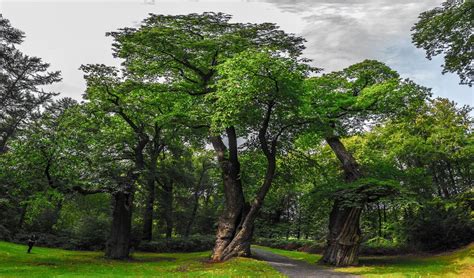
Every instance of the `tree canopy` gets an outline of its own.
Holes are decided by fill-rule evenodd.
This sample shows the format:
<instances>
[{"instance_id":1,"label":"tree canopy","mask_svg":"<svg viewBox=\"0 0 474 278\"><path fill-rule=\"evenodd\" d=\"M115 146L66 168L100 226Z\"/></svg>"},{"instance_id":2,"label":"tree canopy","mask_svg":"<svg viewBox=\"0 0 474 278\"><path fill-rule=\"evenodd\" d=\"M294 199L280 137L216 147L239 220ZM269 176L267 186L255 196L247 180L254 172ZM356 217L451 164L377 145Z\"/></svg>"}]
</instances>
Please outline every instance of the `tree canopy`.
<instances>
[{"instance_id":1,"label":"tree canopy","mask_svg":"<svg viewBox=\"0 0 474 278\"><path fill-rule=\"evenodd\" d=\"M450 72L458 74L461 84L465 84L472 86L474 78L474 70L472 64L474 57L474 51L472 46L474 43L474 35L472 30L474 29L474 2L471 0L448 0L439 7L424 12L419 16L419 20L412 28L413 33L412 38L413 42L417 47L422 48L426 51L426 58L431 59L435 56L442 54L444 55L443 73Z\"/></svg>"}]
</instances>

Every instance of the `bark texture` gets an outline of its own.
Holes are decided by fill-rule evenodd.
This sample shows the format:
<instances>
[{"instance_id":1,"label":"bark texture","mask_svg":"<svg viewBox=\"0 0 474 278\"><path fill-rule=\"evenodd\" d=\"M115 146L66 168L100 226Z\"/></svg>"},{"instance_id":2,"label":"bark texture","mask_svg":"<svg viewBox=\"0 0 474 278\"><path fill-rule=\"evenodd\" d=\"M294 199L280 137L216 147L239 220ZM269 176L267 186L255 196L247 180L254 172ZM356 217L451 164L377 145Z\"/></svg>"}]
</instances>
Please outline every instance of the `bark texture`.
<instances>
[{"instance_id":1,"label":"bark texture","mask_svg":"<svg viewBox=\"0 0 474 278\"><path fill-rule=\"evenodd\" d=\"M132 210L133 194L128 192L118 191L112 195L113 210L112 217L113 216L111 233L106 245L106 249L105 256L111 259L125 259L129 257L130 242L131 230Z\"/></svg>"},{"instance_id":2,"label":"bark texture","mask_svg":"<svg viewBox=\"0 0 474 278\"><path fill-rule=\"evenodd\" d=\"M170 181L165 181L162 185L162 190L161 194L162 200L162 214L164 218L166 225L166 238L171 238L174 224L173 219L173 183L170 179Z\"/></svg>"},{"instance_id":3,"label":"bark texture","mask_svg":"<svg viewBox=\"0 0 474 278\"><path fill-rule=\"evenodd\" d=\"M225 205L223 213L219 219L216 237L216 241L211 259L214 261L223 261L232 253L236 255L245 256L250 255L250 243L244 243L231 252L228 247L233 240L245 216L245 201L240 178L240 164L238 160L237 149L237 140L234 128L227 128L227 134L229 141L229 155L226 154L227 149L220 136L212 136L210 139L216 154L221 170L223 180L224 188Z\"/></svg>"},{"instance_id":4,"label":"bark texture","mask_svg":"<svg viewBox=\"0 0 474 278\"><path fill-rule=\"evenodd\" d=\"M226 203L226 208L219 222L219 226L216 238L216 243L212 257L212 261L222 261L239 256L251 256L250 247L254 229L254 222L262 205L266 195L271 187L276 170L276 147L278 138L286 127L279 131L278 134L269 141L267 132L274 103L270 102L267 107L267 111L260 127L258 137L261 149L267 160L267 167L264 180L251 204L246 204L240 179L240 165L238 160L237 145L237 138L234 128L226 128L227 136L229 140L229 154L227 158L225 154L226 148L219 136L210 139L217 154L223 174Z\"/></svg>"},{"instance_id":5,"label":"bark texture","mask_svg":"<svg viewBox=\"0 0 474 278\"><path fill-rule=\"evenodd\" d=\"M154 208L156 188L157 170L157 161L159 154L164 150L165 144L161 140L161 127L155 123L154 128L154 133L152 138L148 145L148 151L149 161L147 165L147 173L146 182L148 194L146 199L146 203L143 218L143 230L142 239L148 241L152 239L153 235L153 228Z\"/></svg>"},{"instance_id":6,"label":"bark texture","mask_svg":"<svg viewBox=\"0 0 474 278\"><path fill-rule=\"evenodd\" d=\"M206 171L210 168L203 163L201 172L199 178L199 179L195 187L193 195L193 207L190 219L186 226L184 234L185 237L189 237L190 234L194 223L195 217L196 217L199 205L199 197L200 197L202 193L201 192L203 189L203 181Z\"/></svg>"},{"instance_id":7,"label":"bark texture","mask_svg":"<svg viewBox=\"0 0 474 278\"><path fill-rule=\"evenodd\" d=\"M155 178L154 174L149 176L147 179L147 187L148 191L147 193L145 209L143 217L143 232L142 239L146 241L150 241L152 239L153 221L154 208L155 196Z\"/></svg>"},{"instance_id":8,"label":"bark texture","mask_svg":"<svg viewBox=\"0 0 474 278\"><path fill-rule=\"evenodd\" d=\"M112 224L110 236L106 244L105 257L112 259L125 259L129 257L131 234L132 219L133 199L135 188L135 183L139 177L139 171L145 167L143 151L149 141L147 136L141 136L134 150L135 158L135 167L134 167L128 171L126 177L120 177L118 181L118 187L116 191L112 192L112 206L113 210L112 215Z\"/></svg>"},{"instance_id":9,"label":"bark texture","mask_svg":"<svg viewBox=\"0 0 474 278\"><path fill-rule=\"evenodd\" d=\"M359 225L363 204L356 206L343 206L344 197L340 196L334 202L329 221L329 233L327 239L327 244L322 258L320 262L326 264L338 266L346 266L358 264L358 256L361 239L361 231ZM344 172L346 182L353 182L362 177L358 164L353 156L345 147L338 137L329 137L325 139L340 161Z\"/></svg>"}]
</instances>

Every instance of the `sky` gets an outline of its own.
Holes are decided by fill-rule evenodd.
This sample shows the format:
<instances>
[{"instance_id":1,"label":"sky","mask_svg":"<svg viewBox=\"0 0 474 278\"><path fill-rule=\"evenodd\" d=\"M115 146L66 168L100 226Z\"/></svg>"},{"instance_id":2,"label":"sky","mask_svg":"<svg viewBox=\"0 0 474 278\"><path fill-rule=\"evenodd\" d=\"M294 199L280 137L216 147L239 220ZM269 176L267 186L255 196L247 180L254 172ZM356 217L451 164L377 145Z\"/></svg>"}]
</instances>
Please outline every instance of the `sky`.
<instances>
[{"instance_id":1,"label":"sky","mask_svg":"<svg viewBox=\"0 0 474 278\"><path fill-rule=\"evenodd\" d=\"M0 0L0 13L11 22L13 26L25 32L26 38L20 49L26 54L40 57L51 65L51 70L61 70L63 81L50 86L46 89L80 100L85 88L83 75L79 68L81 64L101 63L111 65L119 65L120 61L112 57L111 46L112 40L104 33L124 27L136 27L149 13L164 14L177 14L200 13L207 11L224 12L233 15L233 21L258 23L267 22L274 22L287 32L303 36L307 41L304 56L313 60L312 64L327 72L339 70L365 59L376 59L385 63L400 73L402 77L410 78L419 84L431 88L434 96L446 97L462 105L474 105L474 89L460 84L456 74L441 74L442 57L437 57L431 61L425 58L424 51L413 46L410 36L410 30L420 13L440 5L443 0L287 0L277 1L265 0L177 1L147 0L124 0L120 1L106 0L58 0L54 1L34 0Z\"/></svg>"}]
</instances>

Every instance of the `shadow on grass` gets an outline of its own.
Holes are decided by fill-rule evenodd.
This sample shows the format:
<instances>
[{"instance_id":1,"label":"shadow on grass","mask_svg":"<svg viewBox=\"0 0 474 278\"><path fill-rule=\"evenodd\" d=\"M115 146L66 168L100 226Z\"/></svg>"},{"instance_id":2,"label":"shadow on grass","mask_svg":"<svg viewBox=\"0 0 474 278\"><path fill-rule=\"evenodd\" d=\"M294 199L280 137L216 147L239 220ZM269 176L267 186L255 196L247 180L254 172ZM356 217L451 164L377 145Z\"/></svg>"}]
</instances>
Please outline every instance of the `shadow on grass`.
<instances>
[{"instance_id":1,"label":"shadow on grass","mask_svg":"<svg viewBox=\"0 0 474 278\"><path fill-rule=\"evenodd\" d=\"M139 258L132 257L132 258L125 260L124 261L124 262L135 263L139 263L158 262L165 262L163 261L169 262L176 261L176 258L168 257L137 257Z\"/></svg>"}]
</instances>

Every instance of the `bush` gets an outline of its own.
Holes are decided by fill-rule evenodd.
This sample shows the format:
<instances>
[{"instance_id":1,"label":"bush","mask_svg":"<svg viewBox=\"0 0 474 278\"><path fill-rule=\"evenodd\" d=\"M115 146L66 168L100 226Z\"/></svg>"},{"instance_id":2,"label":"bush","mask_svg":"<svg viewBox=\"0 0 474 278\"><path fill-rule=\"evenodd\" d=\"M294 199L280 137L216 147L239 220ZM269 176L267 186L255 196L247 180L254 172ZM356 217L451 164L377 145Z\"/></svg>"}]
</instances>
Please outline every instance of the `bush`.
<instances>
[{"instance_id":1,"label":"bush","mask_svg":"<svg viewBox=\"0 0 474 278\"><path fill-rule=\"evenodd\" d=\"M71 238L67 236L63 236L46 233L34 233L37 237L36 246L37 246L66 249L71 250L75 250L77 243L75 240L71 240ZM33 233L30 234L26 233L19 233L14 236L13 242L21 244L27 244L28 240Z\"/></svg>"},{"instance_id":2,"label":"bush","mask_svg":"<svg viewBox=\"0 0 474 278\"><path fill-rule=\"evenodd\" d=\"M2 225L0 225L0 240L2 240L9 241L10 239L10 232L7 228Z\"/></svg>"},{"instance_id":3,"label":"bush","mask_svg":"<svg viewBox=\"0 0 474 278\"><path fill-rule=\"evenodd\" d=\"M321 253L324 248L324 243L311 240L286 239L270 238L254 238L254 244L275 248L287 250L295 250L302 251L310 253Z\"/></svg>"},{"instance_id":4,"label":"bush","mask_svg":"<svg viewBox=\"0 0 474 278\"><path fill-rule=\"evenodd\" d=\"M301 240L293 239L285 240L287 239L263 238L256 238L253 244L292 251L300 251L310 253L315 253L319 254L323 253L325 246L325 241ZM405 254L411 251L404 246L399 246L392 241L381 238L375 238L361 244L360 254L365 255L392 255Z\"/></svg>"},{"instance_id":5,"label":"bush","mask_svg":"<svg viewBox=\"0 0 474 278\"><path fill-rule=\"evenodd\" d=\"M424 205L412 215L408 216L404 222L404 226L407 237L408 243L416 246L424 251L442 251L457 248L468 244L474 240L474 225L471 214L472 210L469 198L464 197L453 201L435 200Z\"/></svg>"},{"instance_id":6,"label":"bush","mask_svg":"<svg viewBox=\"0 0 474 278\"><path fill-rule=\"evenodd\" d=\"M207 236L195 235L188 238L177 238L163 239L152 241L146 242L142 242L138 245L137 250L149 252L191 252L211 250L213 247L216 239L212 236Z\"/></svg>"},{"instance_id":7,"label":"bush","mask_svg":"<svg viewBox=\"0 0 474 278\"><path fill-rule=\"evenodd\" d=\"M360 250L360 254L367 255L397 255L411 253L415 250L407 246L399 244L392 240L387 239L382 237L376 237L371 239L370 239L365 242L361 244Z\"/></svg>"},{"instance_id":8,"label":"bush","mask_svg":"<svg viewBox=\"0 0 474 278\"><path fill-rule=\"evenodd\" d=\"M106 240L109 233L110 226L108 218L101 215L96 216L90 215L92 216L83 216L77 225L78 226L74 229L73 236L75 243L75 249L80 250L103 250L105 247Z\"/></svg>"}]
</instances>

